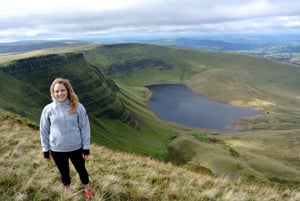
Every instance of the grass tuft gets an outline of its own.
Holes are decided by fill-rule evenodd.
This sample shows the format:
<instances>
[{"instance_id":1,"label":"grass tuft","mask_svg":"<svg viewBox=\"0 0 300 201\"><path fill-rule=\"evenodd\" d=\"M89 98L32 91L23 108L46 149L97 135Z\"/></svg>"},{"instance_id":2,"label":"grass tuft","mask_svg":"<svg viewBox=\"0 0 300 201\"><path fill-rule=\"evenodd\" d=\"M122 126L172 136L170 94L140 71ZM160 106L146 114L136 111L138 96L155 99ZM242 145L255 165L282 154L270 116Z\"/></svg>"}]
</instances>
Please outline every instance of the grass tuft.
<instances>
[{"instance_id":1,"label":"grass tuft","mask_svg":"<svg viewBox=\"0 0 300 201\"><path fill-rule=\"evenodd\" d=\"M93 145L91 147L92 155L86 164L91 177L91 183L95 193L95 200L104 201L108 201L112 200L117 201L160 201L170 200L179 201L186 200L191 201L198 200L247 201L251 200L258 201L280 200L285 201L290 201L299 199L299 189L285 189L261 183L250 183L239 179L233 180L227 177L221 176L213 176L194 172L182 167L175 166L169 163L165 163L145 157L127 153L114 151L102 146ZM38 131L33 129L21 121L15 121L16 116L8 113L0 111L0 135L1 139L0 172L1 177L0 184L0 200L34 201L44 201L48 200L67 201L76 201L83 200L83 187L73 167L71 165L71 172L72 182L71 191L62 197L61 192L62 186L60 183L59 175L53 162L48 162L43 159L39 139ZM7 146L3 149L5 143Z\"/></svg>"}]
</instances>

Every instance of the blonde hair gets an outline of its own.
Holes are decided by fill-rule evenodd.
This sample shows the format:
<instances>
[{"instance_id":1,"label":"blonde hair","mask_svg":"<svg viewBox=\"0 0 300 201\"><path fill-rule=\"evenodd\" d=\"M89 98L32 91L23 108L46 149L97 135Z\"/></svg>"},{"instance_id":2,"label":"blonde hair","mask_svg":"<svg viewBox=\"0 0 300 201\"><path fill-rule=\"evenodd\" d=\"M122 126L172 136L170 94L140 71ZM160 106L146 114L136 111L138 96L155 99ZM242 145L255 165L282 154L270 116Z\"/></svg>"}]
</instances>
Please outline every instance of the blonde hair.
<instances>
[{"instance_id":1,"label":"blonde hair","mask_svg":"<svg viewBox=\"0 0 300 201\"><path fill-rule=\"evenodd\" d=\"M76 112L76 108L79 101L78 97L74 91L72 86L69 80L68 79L60 78L55 78L50 87L50 93L53 101L55 100L54 91L54 86L57 84L62 84L66 87L68 94L68 98L70 102L69 109L69 114L74 114Z\"/></svg>"}]
</instances>

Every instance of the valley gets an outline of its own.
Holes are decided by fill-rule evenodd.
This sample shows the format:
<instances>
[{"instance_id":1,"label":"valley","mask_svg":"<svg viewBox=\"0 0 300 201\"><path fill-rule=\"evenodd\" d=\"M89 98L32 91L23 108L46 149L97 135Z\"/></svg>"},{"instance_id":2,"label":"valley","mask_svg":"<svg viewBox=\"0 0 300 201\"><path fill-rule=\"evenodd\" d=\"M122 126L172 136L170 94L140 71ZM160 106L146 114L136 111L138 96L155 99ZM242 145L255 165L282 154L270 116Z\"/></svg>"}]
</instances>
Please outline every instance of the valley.
<instances>
[{"instance_id":1,"label":"valley","mask_svg":"<svg viewBox=\"0 0 300 201\"><path fill-rule=\"evenodd\" d=\"M49 83L54 77L61 76L70 79L82 102L87 106L92 124L92 139L94 143L105 146L109 148L151 157L160 160L167 160L193 171L216 175L228 175L232 178L240 178L249 181L273 183L292 188L299 188L300 159L296 156L300 151L299 142L300 130L300 120L299 81L300 69L294 65L271 60L266 58L225 52L217 52L164 46L127 43L123 44L84 46L77 46L73 49L67 47L46 49L39 51L13 55L0 56L0 104L1 108L18 114L30 120L33 125L37 125L42 106L50 101L48 89ZM169 122L162 121L147 105L151 95L144 85L152 83L182 83L189 87L193 92L222 103L256 108L262 111L263 115L257 118L251 118L241 119L238 123L242 129L238 131L219 131L191 128ZM8 68L24 61L33 65L26 71L18 71L14 73L8 73ZM54 63L47 61L47 65L38 66L46 59L48 54L64 62ZM65 59L70 57L76 60Z\"/></svg>"}]
</instances>

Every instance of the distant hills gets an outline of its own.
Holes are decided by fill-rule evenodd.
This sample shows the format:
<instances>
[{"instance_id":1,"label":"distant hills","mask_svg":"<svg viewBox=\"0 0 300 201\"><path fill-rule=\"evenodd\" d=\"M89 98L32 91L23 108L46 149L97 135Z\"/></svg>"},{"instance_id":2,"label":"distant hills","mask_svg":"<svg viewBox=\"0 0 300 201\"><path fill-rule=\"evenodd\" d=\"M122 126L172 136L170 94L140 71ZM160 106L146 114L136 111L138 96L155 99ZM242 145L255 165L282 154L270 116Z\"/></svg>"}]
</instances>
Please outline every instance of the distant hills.
<instances>
[{"instance_id":1,"label":"distant hills","mask_svg":"<svg viewBox=\"0 0 300 201\"><path fill-rule=\"evenodd\" d=\"M0 43L0 54L15 53L48 48L63 47L74 45L89 44L95 44L128 43L141 43L183 47L215 51L220 51L241 53L261 56L284 62L300 65L300 41L297 34L289 34L273 35L269 34L259 35L225 35L206 36L174 37L149 38L113 38L109 39L93 38L83 38L79 40L66 40L52 41L48 40L26 41L18 41L14 42Z\"/></svg>"},{"instance_id":2,"label":"distant hills","mask_svg":"<svg viewBox=\"0 0 300 201\"><path fill-rule=\"evenodd\" d=\"M10 42L0 43L0 54L15 53L29 51L41 49L57 47L62 47L71 45L76 44L82 44L86 43L86 42L71 40L54 41L40 40L27 40L29 41L24 41Z\"/></svg>"},{"instance_id":3,"label":"distant hills","mask_svg":"<svg viewBox=\"0 0 300 201\"><path fill-rule=\"evenodd\" d=\"M218 40L207 39L203 39L183 38L177 38L173 39L169 39L153 40L154 45L155 43L163 45L179 46L184 47L202 49L206 50L223 51L235 51L248 50L261 47L262 45L263 44L251 43L244 41L242 41L238 43L234 42L230 42Z\"/></svg>"},{"instance_id":4,"label":"distant hills","mask_svg":"<svg viewBox=\"0 0 300 201\"><path fill-rule=\"evenodd\" d=\"M257 55L285 62L292 63L299 65L300 64L298 61L300 57L300 40L288 40L284 41L280 40L279 41L271 40L250 40L246 38L241 37L239 41L237 38L232 39L232 38L220 40L216 39L208 39L186 38L162 39L158 40L148 41L151 43L156 44L176 46L192 48L207 50L216 51L220 51L241 53L246 54Z\"/></svg>"}]
</instances>

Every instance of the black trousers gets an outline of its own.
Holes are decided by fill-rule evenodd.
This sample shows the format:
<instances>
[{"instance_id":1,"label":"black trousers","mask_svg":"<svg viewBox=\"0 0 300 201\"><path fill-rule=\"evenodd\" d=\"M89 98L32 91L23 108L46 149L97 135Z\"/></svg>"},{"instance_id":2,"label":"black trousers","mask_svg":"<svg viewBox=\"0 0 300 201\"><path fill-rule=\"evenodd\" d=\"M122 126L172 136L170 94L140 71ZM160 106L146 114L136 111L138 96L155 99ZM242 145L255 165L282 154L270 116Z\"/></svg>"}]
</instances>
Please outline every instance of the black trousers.
<instances>
[{"instance_id":1,"label":"black trousers","mask_svg":"<svg viewBox=\"0 0 300 201\"><path fill-rule=\"evenodd\" d=\"M64 186L70 185L71 181L69 163L69 159L70 159L78 174L83 185L84 184L88 184L89 182L89 176L85 166L85 161L82 155L82 149L81 149L69 152L57 152L51 151L51 154L54 161L60 173L62 182Z\"/></svg>"}]
</instances>

